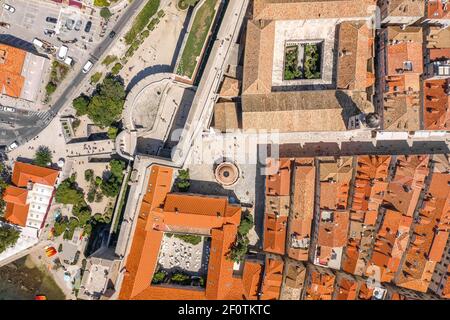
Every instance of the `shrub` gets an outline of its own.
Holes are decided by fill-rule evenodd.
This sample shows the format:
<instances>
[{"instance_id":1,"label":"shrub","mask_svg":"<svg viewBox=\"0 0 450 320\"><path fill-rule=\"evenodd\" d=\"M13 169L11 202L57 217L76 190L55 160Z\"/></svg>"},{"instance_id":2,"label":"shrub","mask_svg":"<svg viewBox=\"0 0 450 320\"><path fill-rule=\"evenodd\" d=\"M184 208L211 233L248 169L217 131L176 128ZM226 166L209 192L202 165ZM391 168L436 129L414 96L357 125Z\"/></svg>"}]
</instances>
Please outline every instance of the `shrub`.
<instances>
[{"instance_id":1,"label":"shrub","mask_svg":"<svg viewBox=\"0 0 450 320\"><path fill-rule=\"evenodd\" d=\"M57 85L52 82L50 82L46 85L45 90L46 88L46 92L49 96L50 95L56 91Z\"/></svg>"},{"instance_id":2,"label":"shrub","mask_svg":"<svg viewBox=\"0 0 450 320\"><path fill-rule=\"evenodd\" d=\"M100 11L100 15L103 19L108 20L112 15L111 11L106 7L103 7Z\"/></svg>"},{"instance_id":3,"label":"shrub","mask_svg":"<svg viewBox=\"0 0 450 320\"><path fill-rule=\"evenodd\" d=\"M102 63L104 65L109 66L109 65L117 60L117 56L113 55L109 55L107 56L106 56Z\"/></svg>"},{"instance_id":4,"label":"shrub","mask_svg":"<svg viewBox=\"0 0 450 320\"><path fill-rule=\"evenodd\" d=\"M85 175L85 180L88 182L92 181L93 177L94 177L94 173L92 169L87 169L86 171L85 169L84 177Z\"/></svg>"},{"instance_id":5,"label":"shrub","mask_svg":"<svg viewBox=\"0 0 450 320\"><path fill-rule=\"evenodd\" d=\"M202 239L202 237L198 235L179 234L178 234L174 234L175 237L180 239L184 241L193 245L196 245L200 243Z\"/></svg>"},{"instance_id":6,"label":"shrub","mask_svg":"<svg viewBox=\"0 0 450 320\"><path fill-rule=\"evenodd\" d=\"M164 272L160 271L158 272L156 272L153 277L152 282L154 284L158 284L163 282L166 276L166 274Z\"/></svg>"},{"instance_id":7,"label":"shrub","mask_svg":"<svg viewBox=\"0 0 450 320\"><path fill-rule=\"evenodd\" d=\"M87 114L88 110L88 106L90 102L90 98L87 96L83 94L73 100L72 104L75 110L76 110L76 114L79 116Z\"/></svg>"},{"instance_id":8,"label":"shrub","mask_svg":"<svg viewBox=\"0 0 450 320\"><path fill-rule=\"evenodd\" d=\"M134 40L137 36L145 27L151 17L156 13L158 9L160 4L160 0L151 0L146 3L144 7L141 11L137 16L131 28L124 37L126 44L130 45Z\"/></svg>"},{"instance_id":9,"label":"shrub","mask_svg":"<svg viewBox=\"0 0 450 320\"><path fill-rule=\"evenodd\" d=\"M117 62L113 67L111 70L111 72L113 75L117 75L120 71L122 68L123 67L121 63Z\"/></svg>"},{"instance_id":10,"label":"shrub","mask_svg":"<svg viewBox=\"0 0 450 320\"><path fill-rule=\"evenodd\" d=\"M1 226L0 227L0 254L8 248L14 246L19 238L20 234L20 232L11 226L3 225Z\"/></svg>"},{"instance_id":11,"label":"shrub","mask_svg":"<svg viewBox=\"0 0 450 320\"><path fill-rule=\"evenodd\" d=\"M97 72L92 75L90 80L91 84L95 84L100 81L101 77L102 77L102 73L101 72Z\"/></svg>"}]
</instances>

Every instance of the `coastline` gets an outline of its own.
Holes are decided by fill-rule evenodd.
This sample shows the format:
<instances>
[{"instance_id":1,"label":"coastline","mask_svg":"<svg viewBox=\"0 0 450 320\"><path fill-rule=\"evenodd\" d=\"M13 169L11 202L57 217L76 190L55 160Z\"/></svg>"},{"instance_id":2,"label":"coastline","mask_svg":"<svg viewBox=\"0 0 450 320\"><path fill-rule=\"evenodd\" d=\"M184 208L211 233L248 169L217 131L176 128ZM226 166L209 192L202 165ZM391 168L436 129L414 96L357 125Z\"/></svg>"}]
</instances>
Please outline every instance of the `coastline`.
<instances>
[{"instance_id":1,"label":"coastline","mask_svg":"<svg viewBox=\"0 0 450 320\"><path fill-rule=\"evenodd\" d=\"M41 265L35 261L28 255L9 264L1 268L0 269L0 300L34 300L36 295L46 295L49 300L62 300L66 299L66 295L57 283L52 275Z\"/></svg>"}]
</instances>

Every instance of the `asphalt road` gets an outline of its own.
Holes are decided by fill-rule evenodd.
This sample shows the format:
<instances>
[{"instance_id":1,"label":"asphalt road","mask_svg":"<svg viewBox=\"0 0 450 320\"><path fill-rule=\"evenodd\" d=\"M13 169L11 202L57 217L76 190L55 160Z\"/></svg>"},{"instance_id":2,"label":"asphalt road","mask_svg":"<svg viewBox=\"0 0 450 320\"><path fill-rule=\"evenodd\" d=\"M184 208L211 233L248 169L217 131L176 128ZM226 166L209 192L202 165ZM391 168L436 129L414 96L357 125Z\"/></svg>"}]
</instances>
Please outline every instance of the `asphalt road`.
<instances>
[{"instance_id":1,"label":"asphalt road","mask_svg":"<svg viewBox=\"0 0 450 320\"><path fill-rule=\"evenodd\" d=\"M8 112L0 112L0 145L8 145L16 140L20 145L24 143L36 136L49 124L54 117L72 98L72 94L82 85L83 81L88 75L80 71L73 79L71 85L67 87L47 112L36 113L18 112L13 116ZM121 33L123 29L145 0L134 0L128 7L119 19L113 29L117 36L110 38L107 34L104 39L93 51L91 60L96 61L109 49L112 44Z\"/></svg>"}]
</instances>

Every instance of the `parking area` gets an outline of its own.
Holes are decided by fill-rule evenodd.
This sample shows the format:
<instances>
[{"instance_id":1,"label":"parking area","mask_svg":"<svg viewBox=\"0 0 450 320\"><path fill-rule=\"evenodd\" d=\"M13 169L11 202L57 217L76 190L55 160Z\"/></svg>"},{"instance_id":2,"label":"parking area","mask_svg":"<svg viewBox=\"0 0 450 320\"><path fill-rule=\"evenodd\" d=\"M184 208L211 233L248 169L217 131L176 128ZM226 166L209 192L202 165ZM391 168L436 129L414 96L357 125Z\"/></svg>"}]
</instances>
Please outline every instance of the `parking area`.
<instances>
[{"instance_id":1,"label":"parking area","mask_svg":"<svg viewBox=\"0 0 450 320\"><path fill-rule=\"evenodd\" d=\"M36 38L58 48L65 44L69 49L67 55L73 58L75 62L80 61L78 66L84 64L90 53L101 39L100 34L102 31L102 19L89 10L84 13L77 7L63 7L55 3L40 1L8 0L4 2L16 9L13 13L2 7L1 10L0 21L9 25L9 27L0 27L0 31L3 38L13 45L21 46L23 41L30 43ZM86 29L88 22L91 26Z\"/></svg>"}]
</instances>

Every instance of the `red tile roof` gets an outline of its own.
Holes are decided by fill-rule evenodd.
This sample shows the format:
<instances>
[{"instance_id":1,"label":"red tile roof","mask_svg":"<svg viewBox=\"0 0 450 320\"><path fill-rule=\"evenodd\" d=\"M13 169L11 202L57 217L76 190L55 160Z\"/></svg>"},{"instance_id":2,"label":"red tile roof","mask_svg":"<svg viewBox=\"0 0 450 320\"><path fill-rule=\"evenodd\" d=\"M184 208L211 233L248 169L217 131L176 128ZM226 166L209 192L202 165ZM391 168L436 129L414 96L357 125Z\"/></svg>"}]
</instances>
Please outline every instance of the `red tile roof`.
<instances>
[{"instance_id":1,"label":"red tile roof","mask_svg":"<svg viewBox=\"0 0 450 320\"><path fill-rule=\"evenodd\" d=\"M450 7L448 2L446 3L442 0L430 0L428 1L427 2L427 17L431 19L450 19Z\"/></svg>"},{"instance_id":2,"label":"red tile roof","mask_svg":"<svg viewBox=\"0 0 450 320\"><path fill-rule=\"evenodd\" d=\"M6 202L6 206L4 218L11 223L16 224L25 228L27 219L29 206L26 202L28 193L26 189L23 189L12 186L8 186L5 190L3 196L4 201Z\"/></svg>"},{"instance_id":3,"label":"red tile roof","mask_svg":"<svg viewBox=\"0 0 450 320\"><path fill-rule=\"evenodd\" d=\"M279 299L280 294L283 275L283 270L284 264L283 260L279 258L275 258L267 257L265 263L265 269L264 278L261 291L262 291L261 300L275 300Z\"/></svg>"},{"instance_id":4,"label":"red tile roof","mask_svg":"<svg viewBox=\"0 0 450 320\"><path fill-rule=\"evenodd\" d=\"M290 186L291 164L291 159L269 159L268 163L268 167L273 167L277 172L273 174L267 176L266 181L266 195L279 196L286 196L290 195ZM278 165L278 168L274 167Z\"/></svg>"},{"instance_id":5,"label":"red tile roof","mask_svg":"<svg viewBox=\"0 0 450 320\"><path fill-rule=\"evenodd\" d=\"M15 162L12 178L13 184L19 187L26 187L29 182L37 183L46 185L50 186L54 186L59 175L59 171L30 164L19 162Z\"/></svg>"},{"instance_id":6,"label":"red tile roof","mask_svg":"<svg viewBox=\"0 0 450 320\"><path fill-rule=\"evenodd\" d=\"M25 79L22 75L22 70L25 59L26 53L24 50L3 44L0 44L0 87L1 93L16 98L20 97L21 92L25 81Z\"/></svg>"},{"instance_id":7,"label":"red tile roof","mask_svg":"<svg viewBox=\"0 0 450 320\"><path fill-rule=\"evenodd\" d=\"M450 84L450 79L439 79L437 80L426 80L424 84L424 126L426 130L447 130L450 126L450 97L447 93L447 89Z\"/></svg>"},{"instance_id":8,"label":"red tile roof","mask_svg":"<svg viewBox=\"0 0 450 320\"><path fill-rule=\"evenodd\" d=\"M154 165L151 169L148 185L140 211L130 252L126 262L126 271L119 298L124 300L133 299L142 300L161 299L186 299L191 300L214 299L254 299L261 268L253 263L245 264L242 278L233 276L233 262L227 258L228 253L236 238L237 228L240 221L241 211L240 207L229 205L227 199L185 194L169 194L172 181L172 169ZM164 285L151 285L152 276L155 271L161 242L164 231L174 227L187 228L203 228L210 231L211 241L206 290L187 289Z\"/></svg>"}]
</instances>

